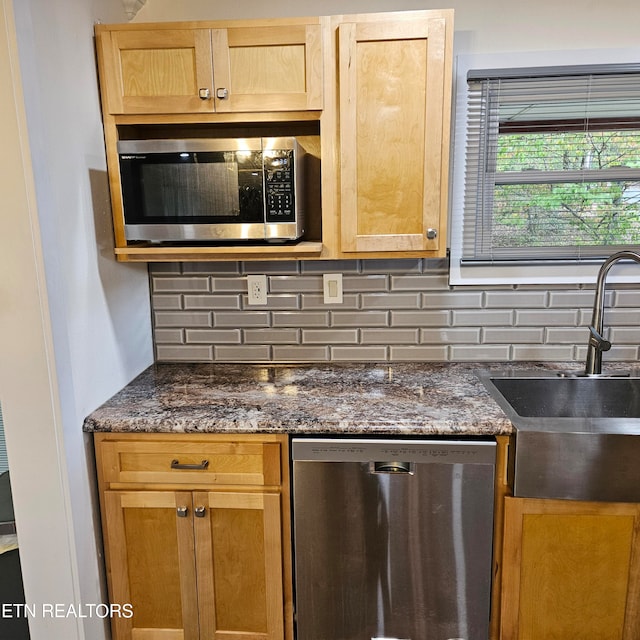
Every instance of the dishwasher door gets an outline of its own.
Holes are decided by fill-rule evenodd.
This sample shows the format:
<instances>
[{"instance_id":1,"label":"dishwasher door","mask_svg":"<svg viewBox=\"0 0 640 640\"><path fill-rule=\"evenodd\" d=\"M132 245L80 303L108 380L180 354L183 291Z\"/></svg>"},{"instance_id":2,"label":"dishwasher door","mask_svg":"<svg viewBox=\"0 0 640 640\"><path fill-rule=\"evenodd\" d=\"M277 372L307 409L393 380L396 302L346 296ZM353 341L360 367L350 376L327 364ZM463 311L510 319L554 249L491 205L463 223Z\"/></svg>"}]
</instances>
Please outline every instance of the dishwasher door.
<instances>
[{"instance_id":1,"label":"dishwasher door","mask_svg":"<svg viewBox=\"0 0 640 640\"><path fill-rule=\"evenodd\" d=\"M495 456L495 441L444 440L386 440L294 438L292 442L296 614L296 640L366 640L391 638L413 640L487 640L489 635Z\"/></svg>"}]
</instances>

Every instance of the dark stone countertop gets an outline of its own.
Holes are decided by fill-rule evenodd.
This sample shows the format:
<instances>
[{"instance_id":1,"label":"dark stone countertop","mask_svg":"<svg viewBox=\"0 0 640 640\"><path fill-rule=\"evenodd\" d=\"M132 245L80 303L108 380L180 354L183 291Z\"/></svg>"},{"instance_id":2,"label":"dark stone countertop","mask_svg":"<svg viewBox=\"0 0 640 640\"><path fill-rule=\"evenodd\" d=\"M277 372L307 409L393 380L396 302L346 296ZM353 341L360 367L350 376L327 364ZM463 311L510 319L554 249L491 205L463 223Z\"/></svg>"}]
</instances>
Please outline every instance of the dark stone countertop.
<instances>
[{"instance_id":1,"label":"dark stone countertop","mask_svg":"<svg viewBox=\"0 0 640 640\"><path fill-rule=\"evenodd\" d=\"M474 372L479 369L489 369L497 371L579 369L578 363L327 363L303 365L269 364L154 364L85 419L83 430L90 432L213 433L368 434L421 434L485 436L512 433L513 427L501 409L491 398Z\"/></svg>"}]
</instances>

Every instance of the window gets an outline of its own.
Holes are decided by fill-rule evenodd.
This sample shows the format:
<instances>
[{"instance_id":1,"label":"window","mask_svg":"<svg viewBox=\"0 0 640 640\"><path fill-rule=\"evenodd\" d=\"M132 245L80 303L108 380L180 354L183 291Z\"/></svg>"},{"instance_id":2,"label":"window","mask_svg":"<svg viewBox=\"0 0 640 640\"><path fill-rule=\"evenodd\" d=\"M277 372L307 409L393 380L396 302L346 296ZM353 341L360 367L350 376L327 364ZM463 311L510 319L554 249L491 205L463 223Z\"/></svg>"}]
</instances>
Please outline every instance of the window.
<instances>
[{"instance_id":1,"label":"window","mask_svg":"<svg viewBox=\"0 0 640 640\"><path fill-rule=\"evenodd\" d=\"M640 244L640 65L634 64L469 70L465 77L466 116L464 198L459 259L462 265L557 264L599 260L623 248L637 248Z\"/></svg>"}]
</instances>

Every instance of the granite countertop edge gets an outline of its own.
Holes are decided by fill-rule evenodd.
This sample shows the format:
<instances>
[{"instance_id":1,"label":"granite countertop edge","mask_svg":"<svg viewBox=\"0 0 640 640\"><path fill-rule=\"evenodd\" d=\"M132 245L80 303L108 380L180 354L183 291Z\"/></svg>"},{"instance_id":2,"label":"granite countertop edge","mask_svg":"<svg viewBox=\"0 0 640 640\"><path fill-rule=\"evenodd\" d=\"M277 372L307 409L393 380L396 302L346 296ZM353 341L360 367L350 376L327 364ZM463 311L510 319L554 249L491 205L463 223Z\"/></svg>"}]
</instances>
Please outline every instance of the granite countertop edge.
<instances>
[{"instance_id":1,"label":"granite countertop edge","mask_svg":"<svg viewBox=\"0 0 640 640\"><path fill-rule=\"evenodd\" d=\"M152 365L85 419L82 430L89 432L146 433L233 433L342 434L494 436L513 433L512 423L485 389L476 374L478 370L514 371L521 370L580 370L580 363L521 362L515 363L313 363L309 364L159 363Z\"/></svg>"}]
</instances>

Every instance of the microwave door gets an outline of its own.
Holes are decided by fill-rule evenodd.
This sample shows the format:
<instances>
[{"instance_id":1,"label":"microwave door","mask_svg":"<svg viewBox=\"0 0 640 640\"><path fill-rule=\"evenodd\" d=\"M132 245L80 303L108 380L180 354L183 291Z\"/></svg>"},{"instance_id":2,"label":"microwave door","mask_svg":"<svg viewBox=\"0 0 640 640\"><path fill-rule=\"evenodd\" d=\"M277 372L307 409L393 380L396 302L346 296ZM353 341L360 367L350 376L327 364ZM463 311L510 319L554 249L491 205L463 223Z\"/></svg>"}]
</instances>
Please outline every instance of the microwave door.
<instances>
[{"instance_id":1,"label":"microwave door","mask_svg":"<svg viewBox=\"0 0 640 640\"><path fill-rule=\"evenodd\" d=\"M262 167L262 160L260 151L222 151L218 152L186 152L131 154L121 159L126 236L128 240L167 241L256 240L265 239Z\"/></svg>"}]
</instances>

